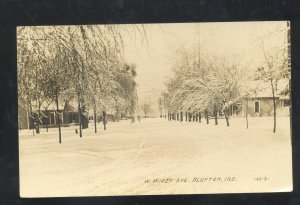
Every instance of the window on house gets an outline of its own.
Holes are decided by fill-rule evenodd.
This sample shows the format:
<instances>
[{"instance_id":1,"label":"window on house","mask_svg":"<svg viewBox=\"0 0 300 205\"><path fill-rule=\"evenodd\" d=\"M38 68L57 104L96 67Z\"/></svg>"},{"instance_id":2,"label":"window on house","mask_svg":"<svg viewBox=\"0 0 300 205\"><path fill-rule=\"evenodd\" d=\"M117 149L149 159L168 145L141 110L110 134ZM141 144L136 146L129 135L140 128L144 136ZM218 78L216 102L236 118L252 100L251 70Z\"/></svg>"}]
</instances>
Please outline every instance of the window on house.
<instances>
[{"instance_id":1,"label":"window on house","mask_svg":"<svg viewBox=\"0 0 300 205\"><path fill-rule=\"evenodd\" d=\"M55 113L53 112L51 113L50 114L50 120L49 124L55 124Z\"/></svg>"},{"instance_id":2,"label":"window on house","mask_svg":"<svg viewBox=\"0 0 300 205\"><path fill-rule=\"evenodd\" d=\"M255 103L255 113L259 113L260 111L260 103L261 102L257 101Z\"/></svg>"}]
</instances>

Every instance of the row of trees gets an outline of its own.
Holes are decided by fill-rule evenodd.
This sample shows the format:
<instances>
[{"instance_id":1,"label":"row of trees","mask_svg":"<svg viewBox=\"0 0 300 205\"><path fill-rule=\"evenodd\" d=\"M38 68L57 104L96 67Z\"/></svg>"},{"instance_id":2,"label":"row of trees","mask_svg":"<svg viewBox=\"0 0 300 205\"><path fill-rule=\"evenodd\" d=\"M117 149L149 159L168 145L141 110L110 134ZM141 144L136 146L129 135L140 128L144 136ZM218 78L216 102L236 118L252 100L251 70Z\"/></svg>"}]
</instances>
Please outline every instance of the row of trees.
<instances>
[{"instance_id":1,"label":"row of trees","mask_svg":"<svg viewBox=\"0 0 300 205\"><path fill-rule=\"evenodd\" d=\"M182 50L176 54L178 54L178 59L173 68L173 72L174 76L167 81L167 92L162 94L162 98L169 115L169 120L176 119L183 120L183 114L190 122L193 117L193 121L201 121L202 112L208 124L209 122L209 115L213 115L215 119L215 124L218 125L218 115L224 112L228 127L229 125L229 120L227 114L228 108L227 104L240 96L240 80L243 77L237 64L230 64L224 59L218 59L204 58L200 55L199 50L201 48L196 48L189 51Z\"/></svg>"},{"instance_id":2,"label":"row of trees","mask_svg":"<svg viewBox=\"0 0 300 205\"><path fill-rule=\"evenodd\" d=\"M234 104L240 101L246 102L246 111L245 115L248 129L248 100L259 90L261 86L253 87L251 83L254 81L259 82L268 83L269 87L272 92L274 121L273 132L276 132L276 103L277 91L276 85L278 81L284 78L288 79L290 75L289 64L289 44L270 49L270 44L267 50L268 39L260 38L258 42L260 48L261 66L256 69L248 69L251 65L242 64L234 58L228 59L220 57L211 57L214 55L208 54L204 55L204 49L199 46L195 46L188 50L182 49L177 52L176 60L172 68L173 74L166 83L167 91L163 93L159 102L167 112L168 120L174 120L183 121L185 116L185 121L196 121L200 122L203 115L208 125L209 121L209 116L213 116L216 126L218 123L218 116L222 115L226 120L227 127L229 124L229 107ZM286 32L286 27L281 30L276 31L271 35L285 35L289 36ZM290 94L288 89L285 94Z\"/></svg>"},{"instance_id":3,"label":"row of trees","mask_svg":"<svg viewBox=\"0 0 300 205\"><path fill-rule=\"evenodd\" d=\"M124 60L123 53L123 45L122 36L119 27L112 25L107 25L103 26L70 26L36 27L18 27L18 46L18 81L19 105L26 108L31 117L35 109L38 120L44 115L44 111L48 109L49 105L55 103L56 107L56 114L59 132L59 143L61 143L61 117L64 113L60 111L59 107L63 104L64 110L71 104L78 104L79 124L79 129L80 137L82 137L83 108L89 113L93 112L95 124L95 132L97 132L97 126L96 122L97 116L101 113L104 118L104 128L106 129L106 121L105 117L108 110L113 111L118 115L125 114L133 117L135 113L136 101L136 83L134 79L137 74L135 65L130 65ZM37 133L39 133L39 125L41 121L37 120Z\"/></svg>"}]
</instances>

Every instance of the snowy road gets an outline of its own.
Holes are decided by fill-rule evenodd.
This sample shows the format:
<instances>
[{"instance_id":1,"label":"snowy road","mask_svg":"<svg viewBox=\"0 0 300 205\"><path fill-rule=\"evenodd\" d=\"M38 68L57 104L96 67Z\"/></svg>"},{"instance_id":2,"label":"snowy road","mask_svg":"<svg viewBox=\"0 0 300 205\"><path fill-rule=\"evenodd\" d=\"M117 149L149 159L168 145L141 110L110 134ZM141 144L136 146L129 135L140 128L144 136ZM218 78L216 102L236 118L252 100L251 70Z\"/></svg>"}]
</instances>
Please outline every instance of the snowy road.
<instances>
[{"instance_id":1,"label":"snowy road","mask_svg":"<svg viewBox=\"0 0 300 205\"><path fill-rule=\"evenodd\" d=\"M231 127L226 127L224 120L220 120L219 125L209 124L193 122L170 122L164 119L142 119L140 123L131 124L127 121L108 124L106 131L102 130L102 124L98 124L98 133L94 133L92 123L89 129L83 131L83 139L74 133L75 127L63 128L62 144L58 144L58 138L57 129L42 130L41 134L33 136L31 132L26 130L21 130L19 143L20 151L20 177L21 197L73 196L125 195L156 194L183 194L241 192L255 192L276 191L285 191L290 190L292 186L290 133L289 131L289 118L279 118L277 132L272 134L272 118L249 118L249 127L247 131L244 117L231 119ZM236 177L229 182L226 177ZM169 179L160 182L154 179Z\"/></svg>"}]
</instances>

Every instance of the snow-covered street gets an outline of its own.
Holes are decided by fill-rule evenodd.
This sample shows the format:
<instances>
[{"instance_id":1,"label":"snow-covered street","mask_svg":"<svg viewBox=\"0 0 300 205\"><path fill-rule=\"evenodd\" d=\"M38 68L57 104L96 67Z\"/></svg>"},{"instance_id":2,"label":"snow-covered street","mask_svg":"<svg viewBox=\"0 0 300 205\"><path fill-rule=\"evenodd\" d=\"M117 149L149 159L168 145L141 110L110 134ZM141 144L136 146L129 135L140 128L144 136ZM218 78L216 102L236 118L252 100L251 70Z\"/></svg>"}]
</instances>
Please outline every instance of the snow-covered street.
<instances>
[{"instance_id":1,"label":"snow-covered street","mask_svg":"<svg viewBox=\"0 0 300 205\"><path fill-rule=\"evenodd\" d=\"M109 123L105 132L101 123L98 124L98 133L94 133L93 123L89 125L89 129L83 131L83 139L74 131L77 127L62 128L62 144L58 144L58 129L41 130L41 134L32 136L32 131L21 130L19 139L20 161L20 192L22 197L71 196L131 195L166 194L194 194L209 193L242 192L286 191L292 188L292 166L289 117L277 118L277 132L272 134L273 119L269 117L256 118L249 118L249 129L246 129L245 118L238 118L230 119L231 126L227 127L224 119L219 119L219 125L215 127L213 119L208 126L203 119L202 122L184 122L168 121L163 118L143 119L139 122L132 124L128 121L122 121L118 123ZM169 179L159 183L154 179ZM209 179L218 177L222 181ZM226 176L234 180L225 180Z\"/></svg>"}]
</instances>

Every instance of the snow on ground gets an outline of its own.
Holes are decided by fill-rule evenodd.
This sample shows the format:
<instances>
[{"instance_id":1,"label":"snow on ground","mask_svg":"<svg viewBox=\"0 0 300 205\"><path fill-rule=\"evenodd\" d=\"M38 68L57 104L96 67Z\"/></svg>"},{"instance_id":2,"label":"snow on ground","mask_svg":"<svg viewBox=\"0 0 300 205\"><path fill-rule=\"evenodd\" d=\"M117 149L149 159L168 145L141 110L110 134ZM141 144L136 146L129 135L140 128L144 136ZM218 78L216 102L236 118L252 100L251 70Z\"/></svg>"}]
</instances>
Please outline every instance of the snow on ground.
<instances>
[{"instance_id":1,"label":"snow on ground","mask_svg":"<svg viewBox=\"0 0 300 205\"><path fill-rule=\"evenodd\" d=\"M249 118L249 129L246 129L245 118L238 118L230 119L231 127L226 127L224 119L219 120L219 125L215 127L213 119L208 126L205 122L170 122L163 118L145 119L132 125L128 120L117 123L109 123L105 132L101 124L98 124L98 133L94 133L93 123L88 130L83 130L83 139L74 133L75 127L62 128L62 144L58 144L58 135L57 128L49 129L48 133L43 128L40 135L32 136L32 131L24 130L20 131L19 141L20 163L20 193L22 197L97 196L108 195L186 194L248 192L286 191L292 190L292 167L289 118L277 118L277 133L272 133L273 121L271 117ZM157 183L154 179L169 179L161 183ZM235 177L236 180L226 181L224 177Z\"/></svg>"}]
</instances>

